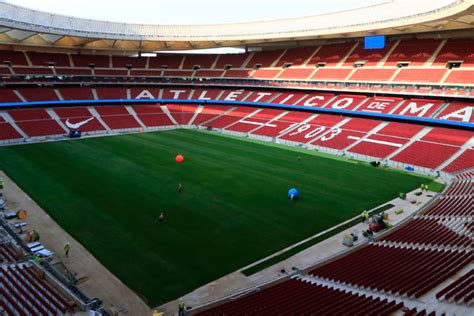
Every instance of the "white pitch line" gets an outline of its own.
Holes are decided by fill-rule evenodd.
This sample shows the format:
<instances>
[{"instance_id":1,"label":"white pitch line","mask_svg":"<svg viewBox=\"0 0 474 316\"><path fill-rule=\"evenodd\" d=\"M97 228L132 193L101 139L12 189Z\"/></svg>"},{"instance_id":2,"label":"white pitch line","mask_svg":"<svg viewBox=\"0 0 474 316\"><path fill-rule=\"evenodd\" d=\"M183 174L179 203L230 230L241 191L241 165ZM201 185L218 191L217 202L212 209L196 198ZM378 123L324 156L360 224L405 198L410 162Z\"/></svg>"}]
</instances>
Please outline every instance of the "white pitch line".
<instances>
[{"instance_id":1,"label":"white pitch line","mask_svg":"<svg viewBox=\"0 0 474 316\"><path fill-rule=\"evenodd\" d=\"M377 140L369 139L364 139L360 141L363 142L367 142L379 144L391 146L396 147L401 147L404 145L402 144L394 143L390 142ZM360 137L352 136L348 136L347 139L358 140L362 138Z\"/></svg>"}]
</instances>

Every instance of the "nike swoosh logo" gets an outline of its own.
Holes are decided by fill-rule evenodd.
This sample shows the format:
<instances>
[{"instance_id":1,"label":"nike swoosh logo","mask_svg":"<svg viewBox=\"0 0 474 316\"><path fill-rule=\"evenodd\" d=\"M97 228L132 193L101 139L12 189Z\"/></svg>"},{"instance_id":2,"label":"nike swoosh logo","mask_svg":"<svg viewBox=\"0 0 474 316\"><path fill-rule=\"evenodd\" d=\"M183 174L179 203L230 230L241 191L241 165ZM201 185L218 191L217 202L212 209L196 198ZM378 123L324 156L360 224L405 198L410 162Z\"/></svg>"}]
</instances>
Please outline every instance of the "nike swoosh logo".
<instances>
[{"instance_id":1,"label":"nike swoosh logo","mask_svg":"<svg viewBox=\"0 0 474 316\"><path fill-rule=\"evenodd\" d=\"M71 129L77 129L84 125L90 121L94 119L94 117L92 117L83 121L81 121L77 123L70 123L68 118L65 122L66 126L70 128Z\"/></svg>"}]
</instances>

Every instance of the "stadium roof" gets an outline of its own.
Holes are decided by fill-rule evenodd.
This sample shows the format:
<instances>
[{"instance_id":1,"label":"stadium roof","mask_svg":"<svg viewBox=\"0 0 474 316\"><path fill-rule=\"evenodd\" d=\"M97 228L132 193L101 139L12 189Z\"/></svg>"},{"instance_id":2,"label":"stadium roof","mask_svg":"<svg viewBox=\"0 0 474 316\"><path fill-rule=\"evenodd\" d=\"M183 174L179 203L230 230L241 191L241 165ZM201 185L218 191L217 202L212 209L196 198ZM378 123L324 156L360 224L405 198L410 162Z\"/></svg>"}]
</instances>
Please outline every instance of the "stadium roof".
<instances>
[{"instance_id":1,"label":"stadium roof","mask_svg":"<svg viewBox=\"0 0 474 316\"><path fill-rule=\"evenodd\" d=\"M43 12L21 7L10 3L0 2L0 44L15 48L21 46L46 47L56 49L69 49L144 52L226 47L263 46L270 44L310 40L358 37L379 34L390 35L427 32L440 32L449 30L472 29L474 22L474 7L473 0L449 0L434 2L429 6L423 1L410 1L392 0L360 8L318 15L267 21L221 24L195 25L160 25L121 23L86 19Z\"/></svg>"}]
</instances>

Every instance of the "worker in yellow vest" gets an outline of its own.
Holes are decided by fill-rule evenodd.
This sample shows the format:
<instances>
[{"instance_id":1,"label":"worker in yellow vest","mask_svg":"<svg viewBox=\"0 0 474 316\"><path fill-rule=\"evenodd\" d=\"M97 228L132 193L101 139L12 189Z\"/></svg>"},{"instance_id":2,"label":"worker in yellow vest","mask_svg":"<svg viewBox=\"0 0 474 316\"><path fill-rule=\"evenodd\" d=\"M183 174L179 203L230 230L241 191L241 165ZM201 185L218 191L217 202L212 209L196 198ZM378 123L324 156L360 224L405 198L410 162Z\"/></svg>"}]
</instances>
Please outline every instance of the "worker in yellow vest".
<instances>
[{"instance_id":1,"label":"worker in yellow vest","mask_svg":"<svg viewBox=\"0 0 474 316\"><path fill-rule=\"evenodd\" d=\"M182 297L179 301L178 305L179 309L179 316L184 316L185 310L185 303Z\"/></svg>"}]
</instances>

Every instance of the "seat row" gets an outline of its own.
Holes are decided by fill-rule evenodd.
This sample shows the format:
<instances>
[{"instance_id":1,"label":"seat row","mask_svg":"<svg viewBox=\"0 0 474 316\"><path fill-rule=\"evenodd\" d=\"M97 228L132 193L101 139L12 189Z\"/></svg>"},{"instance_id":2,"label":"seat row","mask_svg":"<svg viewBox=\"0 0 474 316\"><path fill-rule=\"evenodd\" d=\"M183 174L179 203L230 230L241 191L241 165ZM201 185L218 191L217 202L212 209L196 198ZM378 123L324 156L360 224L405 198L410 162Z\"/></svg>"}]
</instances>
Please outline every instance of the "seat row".
<instances>
[{"instance_id":1,"label":"seat row","mask_svg":"<svg viewBox=\"0 0 474 316\"><path fill-rule=\"evenodd\" d=\"M3 309L2 315L51 315L64 314L69 311L73 311L73 303L69 302L40 277L35 269L25 264L14 264L12 265L4 265L0 267L0 304Z\"/></svg>"},{"instance_id":2,"label":"seat row","mask_svg":"<svg viewBox=\"0 0 474 316\"><path fill-rule=\"evenodd\" d=\"M384 299L367 295L360 295L351 293L351 292L310 283L299 279L290 279L281 283L240 298L222 305L197 313L197 315L305 315L309 314L330 315L388 315L400 309L403 305L392 300Z\"/></svg>"}]
</instances>

